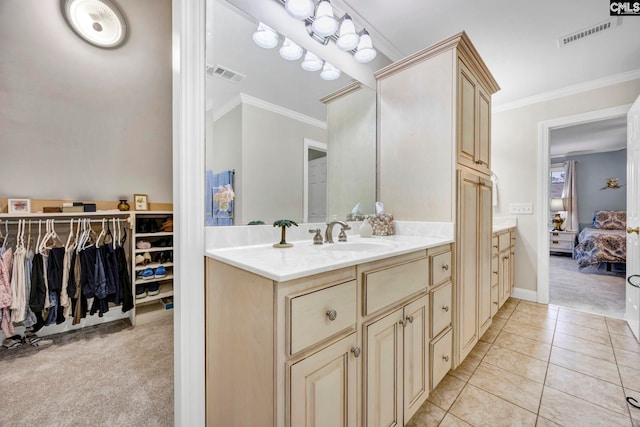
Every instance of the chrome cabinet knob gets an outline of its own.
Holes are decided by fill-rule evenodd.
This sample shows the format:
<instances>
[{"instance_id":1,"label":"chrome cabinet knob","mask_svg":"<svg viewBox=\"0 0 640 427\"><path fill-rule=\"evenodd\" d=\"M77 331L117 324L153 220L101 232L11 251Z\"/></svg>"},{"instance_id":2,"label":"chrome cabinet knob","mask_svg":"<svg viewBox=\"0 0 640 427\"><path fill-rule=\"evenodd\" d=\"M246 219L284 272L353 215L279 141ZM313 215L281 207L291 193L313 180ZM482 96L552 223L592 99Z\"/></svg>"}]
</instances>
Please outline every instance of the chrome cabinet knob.
<instances>
[{"instance_id":1,"label":"chrome cabinet knob","mask_svg":"<svg viewBox=\"0 0 640 427\"><path fill-rule=\"evenodd\" d=\"M442 306L442 310L446 312L450 311L449 310L449 306Z\"/></svg>"},{"instance_id":2,"label":"chrome cabinet knob","mask_svg":"<svg viewBox=\"0 0 640 427\"><path fill-rule=\"evenodd\" d=\"M448 264L444 264L442 267L443 270L448 271L449 267Z\"/></svg>"},{"instance_id":3,"label":"chrome cabinet knob","mask_svg":"<svg viewBox=\"0 0 640 427\"><path fill-rule=\"evenodd\" d=\"M337 317L337 311L333 310L328 310L326 313L326 314L330 321L334 321Z\"/></svg>"},{"instance_id":4,"label":"chrome cabinet knob","mask_svg":"<svg viewBox=\"0 0 640 427\"><path fill-rule=\"evenodd\" d=\"M449 356L447 355L443 355L442 359L446 362L450 361L449 360Z\"/></svg>"},{"instance_id":5,"label":"chrome cabinet knob","mask_svg":"<svg viewBox=\"0 0 640 427\"><path fill-rule=\"evenodd\" d=\"M361 354L361 348L359 347L354 347L351 349L351 353L355 356L354 357L358 358Z\"/></svg>"}]
</instances>

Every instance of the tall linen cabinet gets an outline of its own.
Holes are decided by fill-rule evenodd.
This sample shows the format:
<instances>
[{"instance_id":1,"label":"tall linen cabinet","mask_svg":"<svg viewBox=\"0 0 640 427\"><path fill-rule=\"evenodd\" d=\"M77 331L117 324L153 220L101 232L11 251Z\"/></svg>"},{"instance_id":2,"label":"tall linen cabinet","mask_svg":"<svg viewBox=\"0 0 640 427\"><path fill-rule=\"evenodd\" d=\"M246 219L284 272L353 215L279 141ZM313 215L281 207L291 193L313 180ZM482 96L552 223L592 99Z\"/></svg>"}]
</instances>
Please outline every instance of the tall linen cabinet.
<instances>
[{"instance_id":1,"label":"tall linen cabinet","mask_svg":"<svg viewBox=\"0 0 640 427\"><path fill-rule=\"evenodd\" d=\"M491 261L492 195L490 159L490 129L491 95L500 89L466 34L462 32L391 65L377 72L378 144L378 198L396 219L455 223L456 240L454 280L454 367L461 363L491 323Z\"/></svg>"}]
</instances>

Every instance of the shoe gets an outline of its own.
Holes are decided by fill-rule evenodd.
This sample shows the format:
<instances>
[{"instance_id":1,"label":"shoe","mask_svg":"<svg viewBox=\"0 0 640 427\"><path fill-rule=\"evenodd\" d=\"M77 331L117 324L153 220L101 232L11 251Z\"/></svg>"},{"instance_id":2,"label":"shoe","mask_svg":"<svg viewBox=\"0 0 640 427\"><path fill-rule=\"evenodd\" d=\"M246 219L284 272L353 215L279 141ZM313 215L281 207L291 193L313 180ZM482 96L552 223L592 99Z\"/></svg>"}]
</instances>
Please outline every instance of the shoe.
<instances>
[{"instance_id":1,"label":"shoe","mask_svg":"<svg viewBox=\"0 0 640 427\"><path fill-rule=\"evenodd\" d=\"M154 274L152 269L150 268L145 268L140 275L143 280L146 280L154 278Z\"/></svg>"},{"instance_id":2,"label":"shoe","mask_svg":"<svg viewBox=\"0 0 640 427\"><path fill-rule=\"evenodd\" d=\"M153 283L148 285L148 295L151 296L158 295L159 293L159 287L160 287L158 283Z\"/></svg>"},{"instance_id":3,"label":"shoe","mask_svg":"<svg viewBox=\"0 0 640 427\"><path fill-rule=\"evenodd\" d=\"M135 258L135 264L138 265L142 264L144 265L145 263L146 265L144 256L141 254L137 254Z\"/></svg>"},{"instance_id":4,"label":"shoe","mask_svg":"<svg viewBox=\"0 0 640 427\"><path fill-rule=\"evenodd\" d=\"M155 278L162 278L166 276L166 270L164 266L161 265L155 269Z\"/></svg>"},{"instance_id":5,"label":"shoe","mask_svg":"<svg viewBox=\"0 0 640 427\"><path fill-rule=\"evenodd\" d=\"M160 231L167 232L173 232L173 222L172 217L169 217L162 223L160 227Z\"/></svg>"},{"instance_id":6,"label":"shoe","mask_svg":"<svg viewBox=\"0 0 640 427\"><path fill-rule=\"evenodd\" d=\"M151 243L147 241L143 240L141 240L136 243L136 248L139 249L147 249L151 248Z\"/></svg>"},{"instance_id":7,"label":"shoe","mask_svg":"<svg viewBox=\"0 0 640 427\"><path fill-rule=\"evenodd\" d=\"M142 284L137 284L136 287L136 293L135 298L138 299L144 298L147 296L147 292L146 285Z\"/></svg>"},{"instance_id":8,"label":"shoe","mask_svg":"<svg viewBox=\"0 0 640 427\"><path fill-rule=\"evenodd\" d=\"M151 256L149 252L145 252L143 255L144 260L143 263L145 265L146 265L152 262L152 260Z\"/></svg>"}]
</instances>

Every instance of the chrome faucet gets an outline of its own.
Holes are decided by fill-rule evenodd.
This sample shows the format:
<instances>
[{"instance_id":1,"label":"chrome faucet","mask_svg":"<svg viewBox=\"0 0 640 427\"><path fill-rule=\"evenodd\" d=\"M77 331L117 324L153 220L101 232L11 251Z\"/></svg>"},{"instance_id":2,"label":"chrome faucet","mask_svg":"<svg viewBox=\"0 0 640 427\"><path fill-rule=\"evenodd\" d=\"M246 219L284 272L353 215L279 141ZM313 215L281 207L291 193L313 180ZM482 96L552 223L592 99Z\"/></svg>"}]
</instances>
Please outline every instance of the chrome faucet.
<instances>
[{"instance_id":1,"label":"chrome faucet","mask_svg":"<svg viewBox=\"0 0 640 427\"><path fill-rule=\"evenodd\" d=\"M327 227L325 231L325 243L334 243L332 235L334 225L338 224L341 226L341 230L337 239L341 242L347 242L347 236L344 230L350 230L351 228L346 222L342 221L331 221L333 222L327 223Z\"/></svg>"}]
</instances>

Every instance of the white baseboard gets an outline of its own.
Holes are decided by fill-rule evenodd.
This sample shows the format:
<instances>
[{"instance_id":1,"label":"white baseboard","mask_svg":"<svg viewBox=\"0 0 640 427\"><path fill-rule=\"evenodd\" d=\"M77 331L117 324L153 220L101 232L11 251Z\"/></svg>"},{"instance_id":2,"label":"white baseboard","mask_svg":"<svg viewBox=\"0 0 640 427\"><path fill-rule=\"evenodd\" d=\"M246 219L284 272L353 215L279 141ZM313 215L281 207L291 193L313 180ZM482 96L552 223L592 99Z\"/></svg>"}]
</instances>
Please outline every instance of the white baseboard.
<instances>
[{"instance_id":1,"label":"white baseboard","mask_svg":"<svg viewBox=\"0 0 640 427\"><path fill-rule=\"evenodd\" d=\"M529 290L520 288L515 287L511 296L514 298L520 299L533 302L537 302L537 291Z\"/></svg>"}]
</instances>

